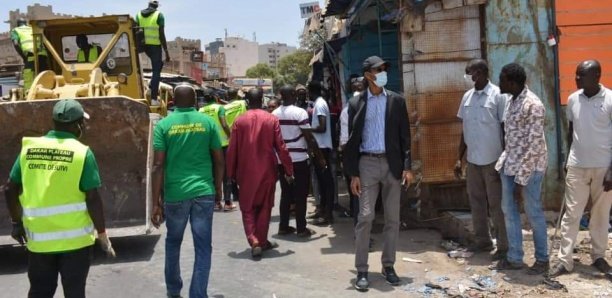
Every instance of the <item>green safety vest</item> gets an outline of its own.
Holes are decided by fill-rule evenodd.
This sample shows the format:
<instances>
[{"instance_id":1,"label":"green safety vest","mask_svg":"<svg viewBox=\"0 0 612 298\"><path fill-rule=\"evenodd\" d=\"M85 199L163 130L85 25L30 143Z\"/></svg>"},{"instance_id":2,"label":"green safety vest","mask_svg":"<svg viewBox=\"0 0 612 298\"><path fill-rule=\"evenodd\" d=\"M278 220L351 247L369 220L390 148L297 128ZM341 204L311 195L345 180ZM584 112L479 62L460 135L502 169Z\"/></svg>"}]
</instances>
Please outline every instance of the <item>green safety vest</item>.
<instances>
[{"instance_id":1,"label":"green safety vest","mask_svg":"<svg viewBox=\"0 0 612 298\"><path fill-rule=\"evenodd\" d=\"M57 139L45 137L24 137L19 161L22 175L22 193L19 198L23 211L22 221L26 232L28 251L39 253L59 252L73 250L93 245L95 240L93 223L87 209L85 193L79 189L80 181L88 148L75 139Z\"/></svg>"},{"instance_id":2,"label":"green safety vest","mask_svg":"<svg viewBox=\"0 0 612 298\"><path fill-rule=\"evenodd\" d=\"M145 41L145 45L161 45L161 42L159 32L159 26L157 22L160 12L156 11L147 17L143 17L141 11L137 16L138 25L144 29Z\"/></svg>"},{"instance_id":3,"label":"green safety vest","mask_svg":"<svg viewBox=\"0 0 612 298\"><path fill-rule=\"evenodd\" d=\"M231 127L235 121L238 117L239 116L243 114L247 111L246 102L247 101L241 100L236 100L224 106L226 111L225 116L226 114L226 120L228 125Z\"/></svg>"},{"instance_id":4,"label":"green safety vest","mask_svg":"<svg viewBox=\"0 0 612 298\"><path fill-rule=\"evenodd\" d=\"M13 29L17 34L19 38L20 47L23 53L27 55L27 53L33 54L33 35L32 28L26 25L22 25L24 26L17 27ZM47 55L46 51L43 46L39 43L38 50L38 54L45 56Z\"/></svg>"},{"instance_id":5,"label":"green safety vest","mask_svg":"<svg viewBox=\"0 0 612 298\"><path fill-rule=\"evenodd\" d=\"M214 120L217 125L217 126L221 140L222 147L225 147L229 145L229 139L226 133L221 124L221 122L219 118L219 113L221 106L221 105L214 103L213 103L200 108L199 112L209 116Z\"/></svg>"},{"instance_id":6,"label":"green safety vest","mask_svg":"<svg viewBox=\"0 0 612 298\"><path fill-rule=\"evenodd\" d=\"M85 54L83 50L81 49L78 50L77 58L77 62L81 63L86 62L93 63L99 58L98 47L94 44L93 43L89 51L88 59L85 59Z\"/></svg>"}]
</instances>

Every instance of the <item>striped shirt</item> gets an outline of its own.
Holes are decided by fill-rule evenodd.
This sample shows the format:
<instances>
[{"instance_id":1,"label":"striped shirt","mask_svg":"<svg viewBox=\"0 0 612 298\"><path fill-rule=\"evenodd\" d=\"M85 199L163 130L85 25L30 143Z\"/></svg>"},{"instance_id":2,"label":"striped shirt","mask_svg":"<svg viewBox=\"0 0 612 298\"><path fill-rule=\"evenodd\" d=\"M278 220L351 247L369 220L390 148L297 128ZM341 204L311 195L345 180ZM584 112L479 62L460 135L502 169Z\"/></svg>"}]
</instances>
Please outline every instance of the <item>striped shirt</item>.
<instances>
[{"instance_id":1,"label":"striped shirt","mask_svg":"<svg viewBox=\"0 0 612 298\"><path fill-rule=\"evenodd\" d=\"M308 114L305 110L294 105L287 106L280 106L271 113L279 119L281 134L289 152L293 163L308 160L307 147L307 143L303 136L301 129L304 128L310 128Z\"/></svg>"},{"instance_id":2,"label":"striped shirt","mask_svg":"<svg viewBox=\"0 0 612 298\"><path fill-rule=\"evenodd\" d=\"M383 89L382 93L378 95L373 95L368 88L367 95L367 101L366 114L362 138L363 139L360 148L360 152L369 153L385 153L386 148L385 145L385 125L387 98L387 92Z\"/></svg>"}]
</instances>

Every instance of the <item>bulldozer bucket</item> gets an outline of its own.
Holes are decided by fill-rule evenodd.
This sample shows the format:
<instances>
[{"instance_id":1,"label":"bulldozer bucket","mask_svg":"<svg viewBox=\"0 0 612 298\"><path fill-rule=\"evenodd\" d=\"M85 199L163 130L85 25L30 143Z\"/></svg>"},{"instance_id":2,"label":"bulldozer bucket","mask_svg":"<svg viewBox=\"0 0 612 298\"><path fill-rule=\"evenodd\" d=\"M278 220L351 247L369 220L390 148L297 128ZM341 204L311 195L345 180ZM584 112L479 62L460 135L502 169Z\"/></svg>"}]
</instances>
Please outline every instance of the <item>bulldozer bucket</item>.
<instances>
[{"instance_id":1,"label":"bulldozer bucket","mask_svg":"<svg viewBox=\"0 0 612 298\"><path fill-rule=\"evenodd\" d=\"M85 111L90 114L90 119L86 120L83 134L80 141L90 147L96 158L100 171L102 186L99 190L103 201L107 228L117 228L147 224L147 193L147 176L150 135L150 118L148 105L122 96L117 97L79 98L79 102L83 105ZM21 139L25 136L42 136L53 128L52 109L57 100L38 100L0 103L0 138L2 145L0 152L0 180L2 184L7 181L10 170L21 149ZM0 204L0 235L5 235L12 229L5 204Z\"/></svg>"}]
</instances>

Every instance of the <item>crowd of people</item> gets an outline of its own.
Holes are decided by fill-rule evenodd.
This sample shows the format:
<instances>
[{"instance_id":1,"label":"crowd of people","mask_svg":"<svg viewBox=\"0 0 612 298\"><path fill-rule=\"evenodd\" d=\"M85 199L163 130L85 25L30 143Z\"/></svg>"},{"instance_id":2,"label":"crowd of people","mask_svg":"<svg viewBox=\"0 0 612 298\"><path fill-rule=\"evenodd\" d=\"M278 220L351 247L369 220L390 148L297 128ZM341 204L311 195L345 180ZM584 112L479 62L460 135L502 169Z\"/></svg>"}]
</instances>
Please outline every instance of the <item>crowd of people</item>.
<instances>
[{"instance_id":1,"label":"crowd of people","mask_svg":"<svg viewBox=\"0 0 612 298\"><path fill-rule=\"evenodd\" d=\"M157 124L153 133L154 163L152 174L152 224L157 227L166 222L165 278L168 297L180 297L183 284L180 274L179 253L186 225L190 223L195 249L195 265L189 293L189 297L205 297L211 264L213 210L226 211L240 210L246 238L253 258L260 259L265 251L279 246L268 238L277 181L281 187L279 236L311 237L315 232L307 227L307 196L312 191L317 203L311 224L322 226L333 225L336 203L335 149L342 153L342 168L350 194L349 215L354 217L355 267L357 272L354 287L360 291L368 291L370 237L377 202L381 202L384 212L383 245L380 270L388 284L397 285L402 281L394 269L400 222L400 200L402 189L413 182L409 122L405 97L385 88L389 63L374 55L364 60L362 74L351 77L352 96L340 114L339 147L333 146L332 137L335 132L323 84L313 80L305 86L282 86L277 97L264 103L264 91L259 88L248 90L244 99L238 98L236 90L229 90L229 102L221 102L210 90L204 93L204 106L197 110L196 90L190 85L179 85L174 90L175 110ZM515 62L504 66L499 75L499 88L489 80L489 69L486 60L476 59L468 63L464 77L470 88L463 96L457 116L464 122L455 170L459 178L467 167L467 186L476 240L468 249L473 252L493 252L491 270L519 270L525 267L520 209L524 208L533 231L536 261L527 269L526 274L554 277L573 271L572 254L581 217L590 198L592 206L589 229L592 239L592 266L609 275L611 269L605 259L612 192L612 92L600 83L601 65L595 59L579 63L576 72L577 91L570 96L567 108L569 156L567 161L559 262L551 266L546 222L542 206L541 191L548 155L545 137L545 105L528 87L525 69ZM13 237L28 246L30 257L29 276L33 298L55 292L57 273L62 275L65 293L83 296L89 262L87 258L96 230L105 251L114 256L114 250L105 232L101 201L96 190L101 184L95 159L89 148L77 141L88 115L76 100L61 100L53 110L54 129L44 137L24 138L22 150L11 172L6 192L10 214L14 224ZM42 156L71 152L68 166L55 171L38 171L39 166L56 168ZM66 229L50 231L60 220ZM46 196L66 199L62 201L39 200ZM59 269L45 265L60 263ZM289 225L293 214L296 226ZM64 276L76 276L67 281Z\"/></svg>"}]
</instances>

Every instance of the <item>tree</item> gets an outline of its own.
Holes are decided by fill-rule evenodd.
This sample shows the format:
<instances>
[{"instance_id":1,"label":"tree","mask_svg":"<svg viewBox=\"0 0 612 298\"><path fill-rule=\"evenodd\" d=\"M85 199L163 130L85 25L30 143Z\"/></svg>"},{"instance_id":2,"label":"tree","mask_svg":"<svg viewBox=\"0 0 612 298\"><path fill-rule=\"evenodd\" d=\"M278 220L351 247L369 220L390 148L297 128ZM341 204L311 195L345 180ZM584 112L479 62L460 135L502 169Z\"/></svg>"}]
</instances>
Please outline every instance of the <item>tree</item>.
<instances>
[{"instance_id":1,"label":"tree","mask_svg":"<svg viewBox=\"0 0 612 298\"><path fill-rule=\"evenodd\" d=\"M300 84L306 84L311 70L309 66L309 63L312 58L312 53L306 50L299 50L280 59L278 63L278 75L275 79L275 85L280 86L287 84L295 85Z\"/></svg>"},{"instance_id":2,"label":"tree","mask_svg":"<svg viewBox=\"0 0 612 298\"><path fill-rule=\"evenodd\" d=\"M246 75L248 78L268 78L273 79L276 75L276 74L275 70L268 66L268 65L264 63L260 63L248 69L247 68Z\"/></svg>"}]
</instances>

